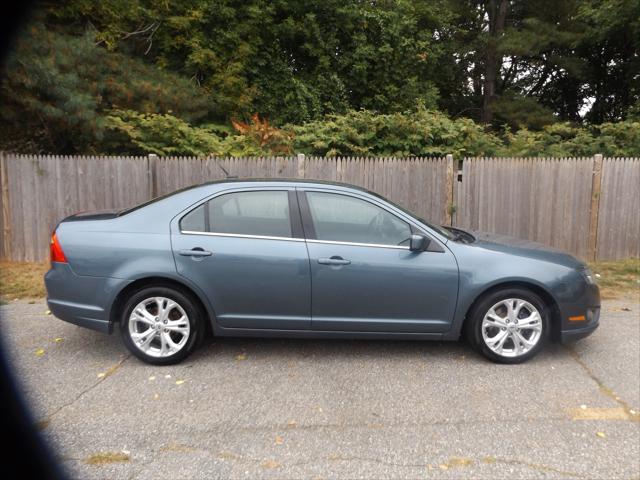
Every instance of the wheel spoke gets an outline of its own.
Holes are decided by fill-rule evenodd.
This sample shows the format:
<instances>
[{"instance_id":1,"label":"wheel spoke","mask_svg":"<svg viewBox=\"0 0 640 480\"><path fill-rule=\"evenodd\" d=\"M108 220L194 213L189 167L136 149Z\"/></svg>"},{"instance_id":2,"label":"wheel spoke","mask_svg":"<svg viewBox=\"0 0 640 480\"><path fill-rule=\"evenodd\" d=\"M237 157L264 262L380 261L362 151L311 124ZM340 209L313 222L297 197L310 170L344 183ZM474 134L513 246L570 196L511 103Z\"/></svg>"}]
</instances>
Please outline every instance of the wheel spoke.
<instances>
[{"instance_id":1,"label":"wheel spoke","mask_svg":"<svg viewBox=\"0 0 640 480\"><path fill-rule=\"evenodd\" d=\"M509 335L507 331L500 331L493 337L487 339L487 342L490 347L495 350L501 350L505 342Z\"/></svg>"},{"instance_id":2,"label":"wheel spoke","mask_svg":"<svg viewBox=\"0 0 640 480\"><path fill-rule=\"evenodd\" d=\"M169 333L163 332L162 337L165 343L170 350L171 352L176 351L180 349L180 345L179 344L174 342Z\"/></svg>"},{"instance_id":3,"label":"wheel spoke","mask_svg":"<svg viewBox=\"0 0 640 480\"><path fill-rule=\"evenodd\" d=\"M511 320L513 320L514 315L513 300L514 299L509 299L502 302L506 307L507 309L507 314L505 318Z\"/></svg>"},{"instance_id":4,"label":"wheel spoke","mask_svg":"<svg viewBox=\"0 0 640 480\"><path fill-rule=\"evenodd\" d=\"M524 301L520 299L516 299L518 300L515 300L514 314L514 318L517 318L522 308L527 305L527 302Z\"/></svg>"},{"instance_id":5,"label":"wheel spoke","mask_svg":"<svg viewBox=\"0 0 640 480\"><path fill-rule=\"evenodd\" d=\"M155 337L157 333L155 330L150 328L150 329L136 335L132 335L133 340L136 344L141 350L146 351L151 343Z\"/></svg>"},{"instance_id":6,"label":"wheel spoke","mask_svg":"<svg viewBox=\"0 0 640 480\"><path fill-rule=\"evenodd\" d=\"M497 314L493 313L488 313L485 318L485 322L491 324L491 326L499 327L503 327L506 325L503 318L499 317Z\"/></svg>"},{"instance_id":7,"label":"wheel spoke","mask_svg":"<svg viewBox=\"0 0 640 480\"><path fill-rule=\"evenodd\" d=\"M149 313L146 309L142 308L137 308L132 312L135 317L136 321L142 322L143 324L154 326L155 322L154 316Z\"/></svg>"},{"instance_id":8,"label":"wheel spoke","mask_svg":"<svg viewBox=\"0 0 640 480\"><path fill-rule=\"evenodd\" d=\"M161 346L160 347L160 356L165 356L167 353L168 345L166 339L167 335L163 332L159 334Z\"/></svg>"},{"instance_id":9,"label":"wheel spoke","mask_svg":"<svg viewBox=\"0 0 640 480\"><path fill-rule=\"evenodd\" d=\"M520 355L521 354L523 350L521 345L517 336L517 332L513 331L510 335L511 340L513 345L514 351L516 355Z\"/></svg>"},{"instance_id":10,"label":"wheel spoke","mask_svg":"<svg viewBox=\"0 0 640 480\"><path fill-rule=\"evenodd\" d=\"M189 331L189 330L188 326L184 325L166 325L165 328L166 330L179 333L183 335L187 335Z\"/></svg>"}]
</instances>

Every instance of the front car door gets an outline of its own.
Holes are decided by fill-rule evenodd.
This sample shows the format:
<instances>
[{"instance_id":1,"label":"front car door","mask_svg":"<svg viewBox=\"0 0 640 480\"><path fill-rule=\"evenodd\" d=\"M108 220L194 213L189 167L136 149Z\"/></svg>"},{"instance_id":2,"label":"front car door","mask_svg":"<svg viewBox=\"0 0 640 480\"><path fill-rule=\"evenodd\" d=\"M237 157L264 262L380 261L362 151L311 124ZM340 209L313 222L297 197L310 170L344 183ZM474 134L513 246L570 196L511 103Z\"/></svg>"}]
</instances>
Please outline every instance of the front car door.
<instances>
[{"instance_id":1,"label":"front car door","mask_svg":"<svg viewBox=\"0 0 640 480\"><path fill-rule=\"evenodd\" d=\"M196 284L205 292L214 308L218 325L227 328L295 330L310 328L310 269L294 188L261 188L221 192L203 202L172 222L172 246L178 272Z\"/></svg>"},{"instance_id":2,"label":"front car door","mask_svg":"<svg viewBox=\"0 0 640 480\"><path fill-rule=\"evenodd\" d=\"M311 267L312 301L312 329L323 331L401 332L412 333L441 333L450 330L456 304L458 287L458 268L453 254L432 236L427 251L411 252L408 246L411 233L425 233L407 218L371 196L320 189L304 188L298 192Z\"/></svg>"}]
</instances>

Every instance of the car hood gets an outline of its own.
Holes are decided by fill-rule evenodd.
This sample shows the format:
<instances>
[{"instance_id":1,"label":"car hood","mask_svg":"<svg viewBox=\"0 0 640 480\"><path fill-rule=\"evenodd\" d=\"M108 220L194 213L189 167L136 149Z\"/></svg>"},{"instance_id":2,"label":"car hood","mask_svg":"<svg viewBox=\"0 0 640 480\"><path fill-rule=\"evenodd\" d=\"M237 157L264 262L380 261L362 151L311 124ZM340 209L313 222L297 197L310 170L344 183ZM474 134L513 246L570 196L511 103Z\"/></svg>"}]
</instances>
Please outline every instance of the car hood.
<instances>
[{"instance_id":1,"label":"car hood","mask_svg":"<svg viewBox=\"0 0 640 480\"><path fill-rule=\"evenodd\" d=\"M535 259L563 265L570 268L582 268L585 264L573 256L561 250L528 240L497 234L473 231L472 234L477 240L471 244L483 248L503 253Z\"/></svg>"}]
</instances>

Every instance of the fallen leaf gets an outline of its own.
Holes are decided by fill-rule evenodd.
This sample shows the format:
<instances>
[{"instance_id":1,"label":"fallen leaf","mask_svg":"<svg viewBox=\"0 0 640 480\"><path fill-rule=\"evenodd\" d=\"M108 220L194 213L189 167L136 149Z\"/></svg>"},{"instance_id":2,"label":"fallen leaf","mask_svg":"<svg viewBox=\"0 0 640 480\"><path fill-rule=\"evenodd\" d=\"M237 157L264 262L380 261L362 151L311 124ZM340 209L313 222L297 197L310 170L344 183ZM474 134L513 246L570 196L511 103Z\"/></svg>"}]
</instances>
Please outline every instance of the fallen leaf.
<instances>
[{"instance_id":1,"label":"fallen leaf","mask_svg":"<svg viewBox=\"0 0 640 480\"><path fill-rule=\"evenodd\" d=\"M51 315L51 311L49 310L48 310L43 314L47 315Z\"/></svg>"},{"instance_id":2,"label":"fallen leaf","mask_svg":"<svg viewBox=\"0 0 640 480\"><path fill-rule=\"evenodd\" d=\"M278 445L282 445L284 443L284 439L280 436L276 436L275 439L275 444Z\"/></svg>"},{"instance_id":3,"label":"fallen leaf","mask_svg":"<svg viewBox=\"0 0 640 480\"><path fill-rule=\"evenodd\" d=\"M63 338L57 337L59 338L55 338L54 341L55 343L59 343L63 341Z\"/></svg>"},{"instance_id":4,"label":"fallen leaf","mask_svg":"<svg viewBox=\"0 0 640 480\"><path fill-rule=\"evenodd\" d=\"M277 462L273 460L269 459L270 460L265 460L261 465L262 468L267 469L275 469L280 467L280 464Z\"/></svg>"},{"instance_id":5,"label":"fallen leaf","mask_svg":"<svg viewBox=\"0 0 640 480\"><path fill-rule=\"evenodd\" d=\"M176 385L180 385L186 382L183 380L178 380L174 383L176 383Z\"/></svg>"},{"instance_id":6,"label":"fallen leaf","mask_svg":"<svg viewBox=\"0 0 640 480\"><path fill-rule=\"evenodd\" d=\"M121 462L128 462L130 459L129 455L122 453L103 452L105 453L99 453L92 455L85 460L85 463L92 465L100 465Z\"/></svg>"},{"instance_id":7,"label":"fallen leaf","mask_svg":"<svg viewBox=\"0 0 640 480\"><path fill-rule=\"evenodd\" d=\"M628 416L627 412L623 407L607 408L591 408L570 409L569 412L573 420L627 420Z\"/></svg>"},{"instance_id":8,"label":"fallen leaf","mask_svg":"<svg viewBox=\"0 0 640 480\"><path fill-rule=\"evenodd\" d=\"M241 361L246 360L247 357L245 353L242 353L238 355L234 358L238 361Z\"/></svg>"},{"instance_id":9,"label":"fallen leaf","mask_svg":"<svg viewBox=\"0 0 640 480\"><path fill-rule=\"evenodd\" d=\"M99 373L97 375L98 378L103 378L105 377L105 373L103 372Z\"/></svg>"},{"instance_id":10,"label":"fallen leaf","mask_svg":"<svg viewBox=\"0 0 640 480\"><path fill-rule=\"evenodd\" d=\"M596 432L596 435L601 438L605 438L606 436L607 435L603 432Z\"/></svg>"},{"instance_id":11,"label":"fallen leaf","mask_svg":"<svg viewBox=\"0 0 640 480\"><path fill-rule=\"evenodd\" d=\"M35 351L35 355L39 357L43 356L45 354L45 350L41 348Z\"/></svg>"},{"instance_id":12,"label":"fallen leaf","mask_svg":"<svg viewBox=\"0 0 640 480\"><path fill-rule=\"evenodd\" d=\"M292 420L289 420L287 424L289 427L293 427L296 426L297 422L295 420L291 419Z\"/></svg>"}]
</instances>

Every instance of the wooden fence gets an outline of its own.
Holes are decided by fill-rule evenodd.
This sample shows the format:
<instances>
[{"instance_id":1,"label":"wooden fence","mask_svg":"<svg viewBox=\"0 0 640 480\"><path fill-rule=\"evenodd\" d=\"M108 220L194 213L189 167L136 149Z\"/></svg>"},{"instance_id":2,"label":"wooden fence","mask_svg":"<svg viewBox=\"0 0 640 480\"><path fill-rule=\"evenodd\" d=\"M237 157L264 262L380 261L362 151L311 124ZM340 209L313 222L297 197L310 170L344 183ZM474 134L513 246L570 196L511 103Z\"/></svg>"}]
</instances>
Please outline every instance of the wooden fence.
<instances>
[{"instance_id":1,"label":"wooden fence","mask_svg":"<svg viewBox=\"0 0 640 480\"><path fill-rule=\"evenodd\" d=\"M124 208L189 185L225 178L227 174L239 177L298 178L333 180L354 184L373 190L433 222L530 239L565 250L584 259L617 259L640 255L640 159L591 157L587 158L464 158L461 169L452 155L442 158L321 158L299 156L270 158L215 158L39 156L0 153L1 208L0 221L3 231L0 246L0 255L4 260L40 261L48 259L48 243L51 232L59 220L76 212L112 208Z\"/></svg>"}]
</instances>

